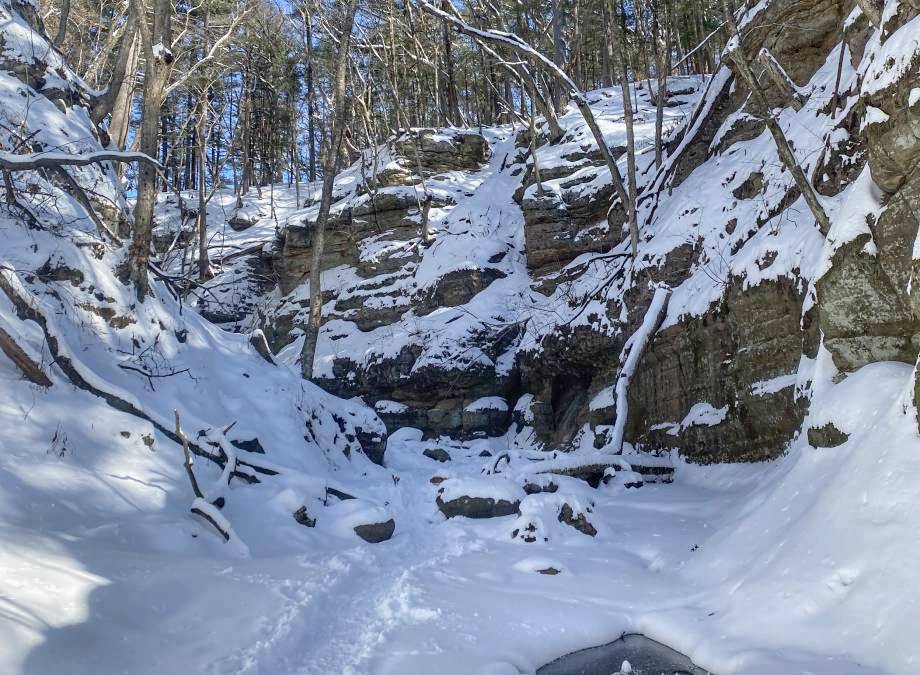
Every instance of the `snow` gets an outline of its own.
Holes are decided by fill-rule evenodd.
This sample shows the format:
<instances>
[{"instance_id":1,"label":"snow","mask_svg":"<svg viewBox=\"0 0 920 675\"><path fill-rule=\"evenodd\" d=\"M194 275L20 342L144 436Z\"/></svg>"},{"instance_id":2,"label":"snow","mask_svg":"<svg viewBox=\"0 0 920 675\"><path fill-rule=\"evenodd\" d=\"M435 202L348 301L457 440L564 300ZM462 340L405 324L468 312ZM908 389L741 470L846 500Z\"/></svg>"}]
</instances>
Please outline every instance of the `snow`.
<instances>
[{"instance_id":1,"label":"snow","mask_svg":"<svg viewBox=\"0 0 920 675\"><path fill-rule=\"evenodd\" d=\"M380 400L375 403L374 406L375 411L379 414L402 414L409 411L409 407L402 403L396 401L386 400Z\"/></svg>"},{"instance_id":2,"label":"snow","mask_svg":"<svg viewBox=\"0 0 920 675\"><path fill-rule=\"evenodd\" d=\"M603 388L593 397L589 403L589 409L592 411L608 408L613 406L615 402L615 389L614 384Z\"/></svg>"},{"instance_id":3,"label":"snow","mask_svg":"<svg viewBox=\"0 0 920 675\"><path fill-rule=\"evenodd\" d=\"M501 477L480 478L472 477L449 479L440 484L438 492L441 499L446 502L466 496L470 497L489 498L513 502L518 501L524 497L523 489L512 481Z\"/></svg>"},{"instance_id":4,"label":"snow","mask_svg":"<svg viewBox=\"0 0 920 675\"><path fill-rule=\"evenodd\" d=\"M891 118L885 112L877 108L867 105L866 114L863 120L862 127L863 129L868 126L874 124L880 124L889 120Z\"/></svg>"},{"instance_id":5,"label":"snow","mask_svg":"<svg viewBox=\"0 0 920 675\"><path fill-rule=\"evenodd\" d=\"M768 380L755 382L751 386L751 393L757 396L763 396L776 393L790 387L795 386L798 377L796 373L781 375Z\"/></svg>"},{"instance_id":6,"label":"snow","mask_svg":"<svg viewBox=\"0 0 920 675\"><path fill-rule=\"evenodd\" d=\"M328 533L347 539L358 537L353 530L358 525L385 523L393 517L392 513L385 507L360 499L349 499L329 505L317 515L317 521L316 526L319 532Z\"/></svg>"},{"instance_id":7,"label":"snow","mask_svg":"<svg viewBox=\"0 0 920 675\"><path fill-rule=\"evenodd\" d=\"M495 396L480 398L472 402L465 407L465 411L470 412L475 412L487 410L508 411L508 406L507 402L504 398Z\"/></svg>"},{"instance_id":8,"label":"snow","mask_svg":"<svg viewBox=\"0 0 920 675\"><path fill-rule=\"evenodd\" d=\"M534 396L531 394L525 394L518 400L513 409L520 417L522 422L529 424L534 421L534 414L532 409L532 405L534 401Z\"/></svg>"},{"instance_id":9,"label":"snow","mask_svg":"<svg viewBox=\"0 0 920 675\"><path fill-rule=\"evenodd\" d=\"M911 89L908 95L908 107L914 107L920 100L920 87L916 87Z\"/></svg>"},{"instance_id":10,"label":"snow","mask_svg":"<svg viewBox=\"0 0 920 675\"><path fill-rule=\"evenodd\" d=\"M714 426L720 424L726 417L728 410L728 405L716 408L708 402L703 402L695 403L684 418L680 423L681 430L693 426Z\"/></svg>"},{"instance_id":11,"label":"snow","mask_svg":"<svg viewBox=\"0 0 920 675\"><path fill-rule=\"evenodd\" d=\"M889 36L880 45L878 33L873 34L866 49L870 57L864 60L868 63L860 90L863 95L871 95L882 91L911 73L910 69L920 53L920 15L914 17Z\"/></svg>"}]
</instances>

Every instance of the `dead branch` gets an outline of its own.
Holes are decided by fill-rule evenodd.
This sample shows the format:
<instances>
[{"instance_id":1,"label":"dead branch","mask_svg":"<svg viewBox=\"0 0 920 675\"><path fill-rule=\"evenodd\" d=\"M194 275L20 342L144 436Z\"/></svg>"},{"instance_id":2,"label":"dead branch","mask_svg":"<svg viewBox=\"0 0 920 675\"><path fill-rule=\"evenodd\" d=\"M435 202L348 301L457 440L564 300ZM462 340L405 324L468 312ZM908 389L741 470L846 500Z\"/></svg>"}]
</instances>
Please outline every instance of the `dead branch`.
<instances>
[{"instance_id":1,"label":"dead branch","mask_svg":"<svg viewBox=\"0 0 920 675\"><path fill-rule=\"evenodd\" d=\"M185 469L190 481L193 492L196 498L202 498L203 496L193 471L193 461L191 454L187 437L181 429L180 422L180 418L178 410L174 410L175 418L175 433L179 438L183 448Z\"/></svg>"},{"instance_id":2,"label":"dead branch","mask_svg":"<svg viewBox=\"0 0 920 675\"><path fill-rule=\"evenodd\" d=\"M18 368L29 381L40 386L47 387L52 386L52 382L42 369L40 364L33 360L26 350L18 344L14 337L0 325L0 349Z\"/></svg>"}]
</instances>

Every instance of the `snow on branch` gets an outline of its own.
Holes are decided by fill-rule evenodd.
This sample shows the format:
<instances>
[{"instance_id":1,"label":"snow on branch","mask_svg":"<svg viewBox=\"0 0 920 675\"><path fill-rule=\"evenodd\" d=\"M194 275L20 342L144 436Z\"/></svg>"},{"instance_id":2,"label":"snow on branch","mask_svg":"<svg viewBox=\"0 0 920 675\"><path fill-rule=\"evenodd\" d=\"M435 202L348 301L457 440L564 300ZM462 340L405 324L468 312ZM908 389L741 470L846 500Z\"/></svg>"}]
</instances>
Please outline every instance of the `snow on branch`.
<instances>
[{"instance_id":1,"label":"snow on branch","mask_svg":"<svg viewBox=\"0 0 920 675\"><path fill-rule=\"evenodd\" d=\"M611 440L607 447L614 452L619 452L622 447L626 421L628 414L628 389L642 355L651 337L660 325L671 294L671 289L662 285L656 288L654 295L642 323L625 344L621 356L621 369L616 382L615 393L616 416Z\"/></svg>"},{"instance_id":2,"label":"snow on branch","mask_svg":"<svg viewBox=\"0 0 920 675\"><path fill-rule=\"evenodd\" d=\"M43 152L32 154L16 154L5 152L0 152L0 169L7 171L26 171L44 168L55 168L63 166L83 166L111 161L124 163L139 162L151 164L158 168L163 169L162 165L150 156L140 152L102 151L88 153L74 154L59 152Z\"/></svg>"}]
</instances>

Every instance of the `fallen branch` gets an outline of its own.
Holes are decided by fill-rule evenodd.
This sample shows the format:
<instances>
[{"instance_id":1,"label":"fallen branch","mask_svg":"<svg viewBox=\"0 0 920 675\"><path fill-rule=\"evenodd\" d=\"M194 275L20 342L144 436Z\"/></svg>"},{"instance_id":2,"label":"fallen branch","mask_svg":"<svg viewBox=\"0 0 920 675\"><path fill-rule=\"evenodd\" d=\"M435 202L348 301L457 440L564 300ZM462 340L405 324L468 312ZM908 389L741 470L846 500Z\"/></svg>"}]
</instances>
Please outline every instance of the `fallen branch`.
<instances>
[{"instance_id":1,"label":"fallen branch","mask_svg":"<svg viewBox=\"0 0 920 675\"><path fill-rule=\"evenodd\" d=\"M229 523L216 507L206 501L202 498L196 498L193 503L190 511L208 521L228 543L232 533L232 528Z\"/></svg>"},{"instance_id":2,"label":"fallen branch","mask_svg":"<svg viewBox=\"0 0 920 675\"><path fill-rule=\"evenodd\" d=\"M175 433L180 438L184 454L184 461L186 472L189 478L193 492L196 498L202 498L203 496L193 470L193 461L191 454L187 437L181 429L180 422L180 418L178 410L174 410L175 420Z\"/></svg>"},{"instance_id":3,"label":"fallen branch","mask_svg":"<svg viewBox=\"0 0 920 675\"><path fill-rule=\"evenodd\" d=\"M602 461L593 461L585 464L562 467L553 467L537 470L536 474L551 474L578 478L587 475L598 475L603 476L604 472L609 468L617 470L631 470L631 466L619 457L612 457L608 460Z\"/></svg>"},{"instance_id":4,"label":"fallen branch","mask_svg":"<svg viewBox=\"0 0 920 675\"><path fill-rule=\"evenodd\" d=\"M34 360L24 348L18 344L14 337L0 325L0 349L17 367L29 381L40 386L47 387L52 386L52 382L42 369L40 364Z\"/></svg>"}]
</instances>

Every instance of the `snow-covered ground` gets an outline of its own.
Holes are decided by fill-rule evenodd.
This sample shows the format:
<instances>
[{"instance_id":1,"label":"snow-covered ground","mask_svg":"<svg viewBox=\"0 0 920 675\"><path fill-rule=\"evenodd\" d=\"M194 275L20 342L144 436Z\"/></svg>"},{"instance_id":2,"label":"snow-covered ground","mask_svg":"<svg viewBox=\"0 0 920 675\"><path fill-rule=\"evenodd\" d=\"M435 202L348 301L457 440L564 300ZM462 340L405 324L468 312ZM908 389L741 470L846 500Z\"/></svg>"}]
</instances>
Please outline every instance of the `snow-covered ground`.
<instances>
[{"instance_id":1,"label":"snow-covered ground","mask_svg":"<svg viewBox=\"0 0 920 675\"><path fill-rule=\"evenodd\" d=\"M445 520L435 507L435 475L462 483L496 464L479 453L507 451L511 439L440 444L453 458L443 465L420 454L432 444L398 433L387 452L388 471L366 464L367 477L347 473L332 485L388 509L398 523L392 540L371 545L332 525L334 508L319 509L317 529L290 526L293 494L273 484L233 487L226 512L249 551L243 554L187 514L190 493L182 473L181 452L159 436L151 449L140 438L151 429L83 394L61 388L44 394L20 381L9 362L0 362L3 389L17 394L0 404L0 428L6 429L0 461L0 671L7 673L262 673L527 673L569 651L610 641L625 631L638 631L680 650L716 673L906 674L916 672L920 651L913 636L920 614L915 595L917 538L920 534L920 445L905 398L911 367L875 363L834 386L824 372L825 403L811 413L817 423L832 419L852 436L840 448L815 450L800 440L784 459L768 465L698 467L678 464L674 484L592 489L577 479L555 476L560 491L527 496L520 510L543 518L539 531L549 540L527 543L511 538L519 517ZM552 518L559 500L594 506L589 516L598 533L592 538ZM53 442L47 435L54 425L25 425L39 396L67 437ZM868 387L875 393L871 405L861 395ZM10 439L15 428L30 432ZM558 575L537 573L552 566Z\"/></svg>"}]
</instances>

